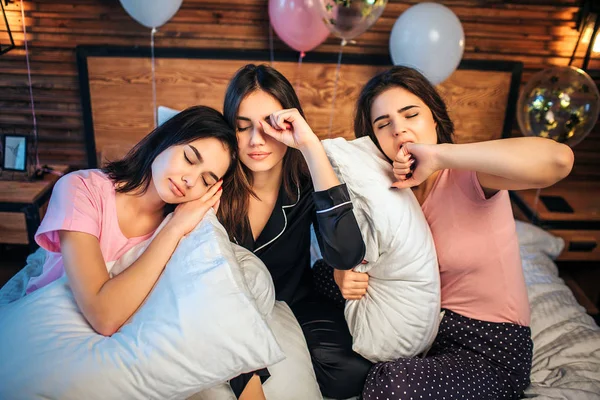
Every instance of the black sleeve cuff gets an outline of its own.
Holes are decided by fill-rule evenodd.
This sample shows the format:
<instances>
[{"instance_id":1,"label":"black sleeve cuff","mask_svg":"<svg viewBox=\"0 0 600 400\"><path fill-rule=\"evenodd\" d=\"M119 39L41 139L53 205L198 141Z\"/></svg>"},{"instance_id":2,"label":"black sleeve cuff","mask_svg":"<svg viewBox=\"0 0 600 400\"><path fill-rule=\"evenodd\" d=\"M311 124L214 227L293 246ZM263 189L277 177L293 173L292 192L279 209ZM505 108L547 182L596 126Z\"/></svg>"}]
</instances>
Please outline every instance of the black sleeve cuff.
<instances>
[{"instance_id":1,"label":"black sleeve cuff","mask_svg":"<svg viewBox=\"0 0 600 400\"><path fill-rule=\"evenodd\" d=\"M353 211L353 207L346 184L341 184L327 190L313 193L313 198L316 210L315 215L315 233L317 237L323 258L328 264L337 269L345 270L352 269L362 261L365 253L365 245L356 219Z\"/></svg>"},{"instance_id":2,"label":"black sleeve cuff","mask_svg":"<svg viewBox=\"0 0 600 400\"><path fill-rule=\"evenodd\" d=\"M258 375L261 381L262 385L270 376L269 370L265 368L260 370L240 375L230 380L230 386L236 397L239 398L253 375Z\"/></svg>"},{"instance_id":3,"label":"black sleeve cuff","mask_svg":"<svg viewBox=\"0 0 600 400\"><path fill-rule=\"evenodd\" d=\"M317 211L327 210L338 205L346 203L351 207L352 206L349 193L345 183L330 188L326 190L322 191L317 191L313 192L313 198L315 205Z\"/></svg>"}]
</instances>

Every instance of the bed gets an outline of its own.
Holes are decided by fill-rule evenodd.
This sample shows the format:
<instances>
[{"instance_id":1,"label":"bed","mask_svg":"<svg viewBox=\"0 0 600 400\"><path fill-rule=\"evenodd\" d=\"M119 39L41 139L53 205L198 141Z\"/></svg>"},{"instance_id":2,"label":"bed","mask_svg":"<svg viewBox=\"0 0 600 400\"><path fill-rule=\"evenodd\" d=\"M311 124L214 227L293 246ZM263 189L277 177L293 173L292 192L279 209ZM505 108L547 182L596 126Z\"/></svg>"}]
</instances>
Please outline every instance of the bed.
<instances>
[{"instance_id":1,"label":"bed","mask_svg":"<svg viewBox=\"0 0 600 400\"><path fill-rule=\"evenodd\" d=\"M517 222L517 229L531 308L534 349L531 385L526 392L526 398L545 399L600 399L600 329L578 304L569 289L559 277L554 260L565 246L561 239L527 223ZM107 160L119 157L154 127L151 62L149 48L78 47L77 54L86 139L88 168L97 167ZM299 66L295 54L278 52L273 66L285 74L295 86L311 127L323 139L337 137L353 138L352 118L356 96L362 85L374 74L389 67L389 57L358 55L344 56L338 81L332 120L330 127L331 105L335 87L337 54L309 54ZM451 77L439 87L455 123L457 142L462 143L507 137L511 134L522 69L522 63L465 60ZM270 53L250 51L155 49L156 105L179 110L198 103L221 109L226 84L237 69L248 63L268 63Z\"/></svg>"},{"instance_id":2,"label":"bed","mask_svg":"<svg viewBox=\"0 0 600 400\"><path fill-rule=\"evenodd\" d=\"M562 240L526 223L517 223L519 239L532 314L532 328L534 351L531 387L526 392L527 397L543 399L600 399L600 329L578 304L569 289L558 276L558 270L552 259L558 256L564 245ZM151 65L148 49L81 47L78 51L81 91L84 108L88 164L91 168L121 154L153 128ZM277 52L273 66L285 74L296 88L311 127L322 139L336 137L353 138L352 119L355 99L361 87L371 75L390 67L388 56L344 55L336 90L333 116L331 106L335 86L337 54L309 54L299 66L296 54ZM511 135L523 64L517 62L464 60L454 74L439 87L456 127L456 141L462 143L507 137ZM249 62L269 63L269 52L157 49L155 53L156 105L179 109L202 103L221 110L226 83L237 69Z\"/></svg>"}]
</instances>

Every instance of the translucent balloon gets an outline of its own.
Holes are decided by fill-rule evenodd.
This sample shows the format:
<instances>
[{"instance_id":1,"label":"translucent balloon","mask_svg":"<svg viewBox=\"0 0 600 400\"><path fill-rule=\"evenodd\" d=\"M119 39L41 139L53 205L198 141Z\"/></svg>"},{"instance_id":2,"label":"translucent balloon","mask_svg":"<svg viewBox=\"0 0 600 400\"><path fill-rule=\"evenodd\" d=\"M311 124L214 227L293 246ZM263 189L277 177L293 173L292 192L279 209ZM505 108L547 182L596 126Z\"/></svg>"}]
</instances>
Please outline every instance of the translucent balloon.
<instances>
[{"instance_id":1,"label":"translucent balloon","mask_svg":"<svg viewBox=\"0 0 600 400\"><path fill-rule=\"evenodd\" d=\"M593 128L597 120L600 109L600 94L594 82L587 73L577 68L571 67L553 67L537 73L529 80L519 98L517 106L517 118L520 129L524 135L550 138L556 141L573 147L586 137Z\"/></svg>"},{"instance_id":2,"label":"translucent balloon","mask_svg":"<svg viewBox=\"0 0 600 400\"><path fill-rule=\"evenodd\" d=\"M321 11L326 25L331 32L338 37L346 41L352 40L370 28L377 20L381 16L388 0L319 0L321 3Z\"/></svg>"}]
</instances>

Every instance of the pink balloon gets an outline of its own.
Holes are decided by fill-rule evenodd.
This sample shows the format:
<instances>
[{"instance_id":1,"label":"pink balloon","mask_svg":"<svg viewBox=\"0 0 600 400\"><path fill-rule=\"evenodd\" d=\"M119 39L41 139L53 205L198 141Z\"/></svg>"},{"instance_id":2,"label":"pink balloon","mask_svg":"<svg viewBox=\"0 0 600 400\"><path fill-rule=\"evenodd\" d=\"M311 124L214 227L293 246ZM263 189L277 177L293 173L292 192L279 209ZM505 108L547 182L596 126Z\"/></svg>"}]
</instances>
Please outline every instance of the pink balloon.
<instances>
[{"instance_id":1,"label":"pink balloon","mask_svg":"<svg viewBox=\"0 0 600 400\"><path fill-rule=\"evenodd\" d=\"M325 25L321 17L319 0L269 0L269 16L271 24L279 37L290 47L300 52L310 51L319 45L326 39L329 34L329 30Z\"/></svg>"}]
</instances>

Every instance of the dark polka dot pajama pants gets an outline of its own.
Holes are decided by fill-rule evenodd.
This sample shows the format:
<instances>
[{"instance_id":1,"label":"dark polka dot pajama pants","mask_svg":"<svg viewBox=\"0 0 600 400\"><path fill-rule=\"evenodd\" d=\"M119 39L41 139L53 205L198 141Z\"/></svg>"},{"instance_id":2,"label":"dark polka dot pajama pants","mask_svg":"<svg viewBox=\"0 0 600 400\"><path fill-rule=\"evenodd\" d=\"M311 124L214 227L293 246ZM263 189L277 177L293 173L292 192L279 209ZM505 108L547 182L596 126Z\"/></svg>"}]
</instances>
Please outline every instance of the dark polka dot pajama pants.
<instances>
[{"instance_id":1,"label":"dark polka dot pajama pants","mask_svg":"<svg viewBox=\"0 0 600 400\"><path fill-rule=\"evenodd\" d=\"M335 282L333 275L333 268L327 264L324 260L319 260L314 263L312 270L313 272L313 284L314 292L320 296L331 302L338 307L344 309L346 300L343 297L338 286Z\"/></svg>"},{"instance_id":2,"label":"dark polka dot pajama pants","mask_svg":"<svg viewBox=\"0 0 600 400\"><path fill-rule=\"evenodd\" d=\"M494 323L468 318L446 309L436 339L426 357L406 359L376 364L369 372L363 392L363 400L419 400L423 399L450 400L518 399L529 384L533 345L530 328L508 323ZM341 308L346 303L333 279L333 269L320 259L313 267L313 274L315 290L320 295L332 301Z\"/></svg>"},{"instance_id":3,"label":"dark polka dot pajama pants","mask_svg":"<svg viewBox=\"0 0 600 400\"><path fill-rule=\"evenodd\" d=\"M531 366L533 345L529 328L509 323L494 323L471 319L450 311L446 310L433 346L425 358L414 358L376 364L369 372L363 392L363 400L419 400L424 399L449 400L518 399L530 382L529 377Z\"/></svg>"}]
</instances>

